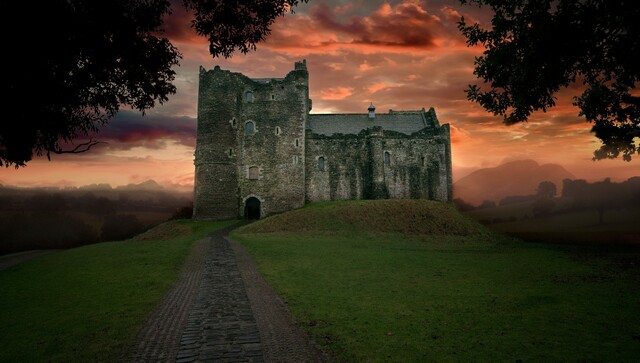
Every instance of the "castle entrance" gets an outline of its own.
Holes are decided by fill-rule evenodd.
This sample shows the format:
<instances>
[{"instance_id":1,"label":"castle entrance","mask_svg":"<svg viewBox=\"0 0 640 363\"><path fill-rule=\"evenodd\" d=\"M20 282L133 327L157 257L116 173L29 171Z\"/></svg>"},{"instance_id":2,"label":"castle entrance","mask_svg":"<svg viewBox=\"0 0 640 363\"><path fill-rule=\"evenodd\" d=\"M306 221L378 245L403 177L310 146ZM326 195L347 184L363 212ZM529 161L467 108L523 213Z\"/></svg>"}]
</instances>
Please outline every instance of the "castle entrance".
<instances>
[{"instance_id":1,"label":"castle entrance","mask_svg":"<svg viewBox=\"0 0 640 363\"><path fill-rule=\"evenodd\" d=\"M253 220L260 219L260 214L261 204L260 200L254 197L251 197L246 200L244 213L245 219Z\"/></svg>"}]
</instances>

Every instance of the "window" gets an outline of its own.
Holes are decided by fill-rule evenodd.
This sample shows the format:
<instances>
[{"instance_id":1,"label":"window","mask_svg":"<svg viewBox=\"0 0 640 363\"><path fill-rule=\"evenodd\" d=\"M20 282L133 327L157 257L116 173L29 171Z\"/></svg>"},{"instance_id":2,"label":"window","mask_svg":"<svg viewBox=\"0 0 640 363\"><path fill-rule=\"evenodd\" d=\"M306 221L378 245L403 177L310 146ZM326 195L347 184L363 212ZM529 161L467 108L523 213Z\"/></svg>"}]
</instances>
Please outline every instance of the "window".
<instances>
[{"instance_id":1,"label":"window","mask_svg":"<svg viewBox=\"0 0 640 363\"><path fill-rule=\"evenodd\" d=\"M275 95L273 94L271 94L271 100L275 100Z\"/></svg>"},{"instance_id":2,"label":"window","mask_svg":"<svg viewBox=\"0 0 640 363\"><path fill-rule=\"evenodd\" d=\"M299 139L295 139L295 147L299 147Z\"/></svg>"},{"instance_id":3,"label":"window","mask_svg":"<svg viewBox=\"0 0 640 363\"><path fill-rule=\"evenodd\" d=\"M251 91L247 91L245 94L246 99L247 103L253 103L253 93Z\"/></svg>"},{"instance_id":4,"label":"window","mask_svg":"<svg viewBox=\"0 0 640 363\"><path fill-rule=\"evenodd\" d=\"M229 148L228 151L228 156L231 157L233 156L233 148Z\"/></svg>"},{"instance_id":5,"label":"window","mask_svg":"<svg viewBox=\"0 0 640 363\"><path fill-rule=\"evenodd\" d=\"M255 131L254 128L254 123L250 121L245 124L245 134L248 135L253 135Z\"/></svg>"},{"instance_id":6,"label":"window","mask_svg":"<svg viewBox=\"0 0 640 363\"><path fill-rule=\"evenodd\" d=\"M250 166L248 170L248 178L251 179L255 180L259 179L259 168L256 166Z\"/></svg>"},{"instance_id":7,"label":"window","mask_svg":"<svg viewBox=\"0 0 640 363\"><path fill-rule=\"evenodd\" d=\"M421 166L423 166L424 168L425 164L425 158L423 155L421 158Z\"/></svg>"},{"instance_id":8,"label":"window","mask_svg":"<svg viewBox=\"0 0 640 363\"><path fill-rule=\"evenodd\" d=\"M293 158L293 164L298 164L299 160L299 157L296 155L294 155Z\"/></svg>"},{"instance_id":9,"label":"window","mask_svg":"<svg viewBox=\"0 0 640 363\"><path fill-rule=\"evenodd\" d=\"M275 135L278 135L278 137L281 133L281 128L278 126L276 126L275 129Z\"/></svg>"},{"instance_id":10,"label":"window","mask_svg":"<svg viewBox=\"0 0 640 363\"><path fill-rule=\"evenodd\" d=\"M324 171L325 169L325 161L324 157L319 157L318 160L318 170L320 171Z\"/></svg>"},{"instance_id":11,"label":"window","mask_svg":"<svg viewBox=\"0 0 640 363\"><path fill-rule=\"evenodd\" d=\"M384 153L384 164L386 165L390 165L390 153L386 151Z\"/></svg>"}]
</instances>

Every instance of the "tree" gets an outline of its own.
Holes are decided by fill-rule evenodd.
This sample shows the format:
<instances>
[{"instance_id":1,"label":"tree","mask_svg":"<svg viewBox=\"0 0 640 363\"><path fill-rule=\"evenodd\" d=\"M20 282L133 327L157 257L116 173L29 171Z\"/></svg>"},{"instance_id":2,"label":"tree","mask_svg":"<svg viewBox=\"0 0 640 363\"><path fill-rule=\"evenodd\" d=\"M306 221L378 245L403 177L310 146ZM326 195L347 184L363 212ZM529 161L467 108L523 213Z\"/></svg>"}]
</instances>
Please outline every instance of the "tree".
<instances>
[{"instance_id":1,"label":"tree","mask_svg":"<svg viewBox=\"0 0 640 363\"><path fill-rule=\"evenodd\" d=\"M640 80L640 68L637 63L640 58L640 2L632 0L611 1L602 0L460 0L462 4L488 5L493 11L492 28L487 30L476 24L468 25L462 17L458 25L470 45L482 44L486 49L482 56L476 58L474 73L491 87L485 91L477 85L469 85L466 97L493 113L504 117L504 123L508 125L526 121L534 111L545 111L555 105L555 95L560 89L582 82L584 90L581 95L574 98L574 103L580 110L579 115L594 124L591 131L604 143L594 154L594 160L622 157L626 161L630 161L634 153L640 153L634 142L634 138L640 137L640 98L634 90Z\"/></svg>"},{"instance_id":2,"label":"tree","mask_svg":"<svg viewBox=\"0 0 640 363\"><path fill-rule=\"evenodd\" d=\"M173 67L178 65L182 56L166 37L162 36L164 19L171 14L171 3L167 0L125 0L103 1L75 0L54 0L45 2L13 1L3 2L3 13L9 16L24 18L17 27L15 22L2 22L2 32L7 35L4 40L5 70L2 84L4 121L0 125L0 165L22 167L35 155L85 152L99 142L90 138L96 133L123 107L131 107L142 112L167 101L169 96L176 92ZM195 14L192 28L209 39L211 55L228 57L236 50L246 53L267 36L276 17L283 15L299 3L308 0L281 0L227 1L183 0L182 5ZM37 34L28 39L27 34Z\"/></svg>"},{"instance_id":3,"label":"tree","mask_svg":"<svg viewBox=\"0 0 640 363\"><path fill-rule=\"evenodd\" d=\"M548 181L544 181L540 183L539 184L537 191L537 197L539 198L546 199L550 199L554 198L557 192L557 190L556 185L552 182Z\"/></svg>"}]
</instances>

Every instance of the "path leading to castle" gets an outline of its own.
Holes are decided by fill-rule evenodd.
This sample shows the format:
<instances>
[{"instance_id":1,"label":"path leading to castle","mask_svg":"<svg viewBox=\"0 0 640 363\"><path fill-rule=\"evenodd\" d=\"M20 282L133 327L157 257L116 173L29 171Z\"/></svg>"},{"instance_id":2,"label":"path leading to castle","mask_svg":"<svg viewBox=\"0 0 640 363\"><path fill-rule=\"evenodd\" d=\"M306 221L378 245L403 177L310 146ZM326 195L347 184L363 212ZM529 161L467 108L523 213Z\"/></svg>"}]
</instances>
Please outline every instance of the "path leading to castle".
<instances>
[{"instance_id":1,"label":"path leading to castle","mask_svg":"<svg viewBox=\"0 0 640 363\"><path fill-rule=\"evenodd\" d=\"M208 238L198 242L187 259L179 280L151 315L140 332L128 360L134 362L278 362L321 362L330 360L315 345L305 332L297 326L286 305L267 283L257 270L250 256L241 245L229 240L226 236L236 225L213 233Z\"/></svg>"}]
</instances>

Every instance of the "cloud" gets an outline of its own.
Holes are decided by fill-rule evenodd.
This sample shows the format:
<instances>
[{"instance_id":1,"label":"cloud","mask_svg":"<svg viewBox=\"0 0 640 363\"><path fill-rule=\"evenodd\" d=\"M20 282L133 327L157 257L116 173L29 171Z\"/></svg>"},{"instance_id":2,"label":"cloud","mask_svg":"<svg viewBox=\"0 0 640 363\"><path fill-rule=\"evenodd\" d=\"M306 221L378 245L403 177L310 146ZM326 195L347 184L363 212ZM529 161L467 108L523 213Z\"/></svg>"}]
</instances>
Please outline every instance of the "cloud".
<instances>
[{"instance_id":1,"label":"cloud","mask_svg":"<svg viewBox=\"0 0 640 363\"><path fill-rule=\"evenodd\" d=\"M320 98L323 100L341 100L347 98L353 94L353 87L334 87L332 88L328 88L320 90Z\"/></svg>"},{"instance_id":2,"label":"cloud","mask_svg":"<svg viewBox=\"0 0 640 363\"><path fill-rule=\"evenodd\" d=\"M190 117L184 116L172 116L150 115L142 116L141 114L129 111L120 111L94 138L99 141L106 143L95 149L104 151L106 146L111 152L115 149L126 150L136 147L144 147L150 149L163 149L173 142L184 146L195 147L196 125L196 120Z\"/></svg>"}]
</instances>

